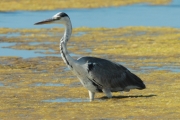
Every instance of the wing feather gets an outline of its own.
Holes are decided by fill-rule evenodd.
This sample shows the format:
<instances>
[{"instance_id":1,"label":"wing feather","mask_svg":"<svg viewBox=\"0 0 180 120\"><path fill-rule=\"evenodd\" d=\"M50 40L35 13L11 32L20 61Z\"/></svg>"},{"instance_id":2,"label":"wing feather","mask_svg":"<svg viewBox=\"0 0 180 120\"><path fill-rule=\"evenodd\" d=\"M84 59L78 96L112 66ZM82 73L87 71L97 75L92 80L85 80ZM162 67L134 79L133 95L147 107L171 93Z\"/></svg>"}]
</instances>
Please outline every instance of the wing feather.
<instances>
[{"instance_id":1,"label":"wing feather","mask_svg":"<svg viewBox=\"0 0 180 120\"><path fill-rule=\"evenodd\" d=\"M82 67L85 72L83 76L88 78L90 80L97 85L102 88L109 88L111 89L122 88L122 90L126 89L128 87L132 86L136 86L137 89L144 89L145 87L145 86L142 80L134 74L129 71L128 69L121 65L111 61L99 58L91 57L83 57L79 59L78 58L78 62Z\"/></svg>"},{"instance_id":2,"label":"wing feather","mask_svg":"<svg viewBox=\"0 0 180 120\"><path fill-rule=\"evenodd\" d=\"M96 58L92 58L94 59L89 59L86 64L91 65L91 69L88 73L87 77L91 80L98 85L102 87L111 88L121 88L123 89L129 86L137 86L137 88L141 89L145 88L145 86L141 79L129 71L128 69L121 65L104 59ZM93 63L93 68L92 66Z\"/></svg>"}]
</instances>

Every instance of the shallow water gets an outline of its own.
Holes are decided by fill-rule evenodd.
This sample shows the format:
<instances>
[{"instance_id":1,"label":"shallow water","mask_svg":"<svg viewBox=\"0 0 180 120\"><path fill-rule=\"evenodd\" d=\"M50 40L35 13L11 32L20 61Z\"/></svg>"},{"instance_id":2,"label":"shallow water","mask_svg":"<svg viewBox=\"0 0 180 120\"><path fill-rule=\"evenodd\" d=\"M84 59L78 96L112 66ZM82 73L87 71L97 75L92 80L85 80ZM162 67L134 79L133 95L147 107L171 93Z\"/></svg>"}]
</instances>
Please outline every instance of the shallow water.
<instances>
[{"instance_id":1,"label":"shallow water","mask_svg":"<svg viewBox=\"0 0 180 120\"><path fill-rule=\"evenodd\" d=\"M143 66L141 67L140 67L143 72L149 72L151 69L151 71L154 70L162 70L165 71L163 70L168 71L176 73L179 73L180 71L180 66L160 66L162 67L154 66Z\"/></svg>"},{"instance_id":2,"label":"shallow water","mask_svg":"<svg viewBox=\"0 0 180 120\"><path fill-rule=\"evenodd\" d=\"M179 20L180 22L180 16L178 15L180 11L180 1L176 0L175 0L170 4L165 6L159 5L158 6L154 6L143 4L134 5L117 7L100 8L92 9L67 9L63 10L41 11L27 11L5 12L0 12L0 27L17 28L49 28L57 26L58 25L46 25L38 26L32 25L36 22L50 17L56 13L60 11L63 11L68 13L71 18L73 26L74 27L79 27L83 26L92 27L105 27L114 28L128 26L161 26L180 27ZM35 57L52 56L61 56L58 54L41 54L46 51L37 50L39 51L29 50L18 50L6 48L2 48L2 47L6 47L14 44L10 43L1 43L0 46L0 56L12 56L14 55L25 58ZM0 34L0 37L14 37L19 36L19 33L11 33L7 34ZM84 34L83 32L79 32L79 33L74 34L74 36L80 36ZM88 49L84 51L91 54L91 49ZM40 44L35 42L34 43L30 43L30 45ZM79 56L81 55L72 54L72 56Z\"/></svg>"},{"instance_id":3,"label":"shallow water","mask_svg":"<svg viewBox=\"0 0 180 120\"><path fill-rule=\"evenodd\" d=\"M27 44L32 45L36 45L43 44L40 42L30 42ZM56 42L43 42L44 45L45 44L59 44Z\"/></svg>"},{"instance_id":4,"label":"shallow water","mask_svg":"<svg viewBox=\"0 0 180 120\"><path fill-rule=\"evenodd\" d=\"M4 84L0 83L0 87L4 86Z\"/></svg>"},{"instance_id":5,"label":"shallow water","mask_svg":"<svg viewBox=\"0 0 180 120\"><path fill-rule=\"evenodd\" d=\"M174 1L170 4L165 6L159 5L154 6L143 4L125 6L117 7L100 8L92 9L67 9L63 10L41 11L27 11L5 12L0 12L0 27L17 28L49 28L57 26L58 25L44 25L38 26L32 25L36 22L49 18L58 12L63 11L67 13L70 17L73 25L73 27L80 27L84 26L91 27L104 27L115 28L127 26L159 26L180 27L179 20L180 22L180 15L179 17L180 9L180 1L178 0L172 0Z\"/></svg>"},{"instance_id":6,"label":"shallow water","mask_svg":"<svg viewBox=\"0 0 180 120\"><path fill-rule=\"evenodd\" d=\"M37 83L33 84L33 86L64 86L64 84L56 83Z\"/></svg>"},{"instance_id":7,"label":"shallow water","mask_svg":"<svg viewBox=\"0 0 180 120\"><path fill-rule=\"evenodd\" d=\"M0 56L16 56L24 58L37 57L51 56L55 56L60 57L60 54L49 54L51 55L42 54L39 52L44 52L44 50L20 50L8 48L5 48L16 44L17 43L0 43Z\"/></svg>"},{"instance_id":8,"label":"shallow water","mask_svg":"<svg viewBox=\"0 0 180 120\"><path fill-rule=\"evenodd\" d=\"M61 57L60 53L58 54L42 54L46 52L46 50L21 50L9 48L7 47L16 45L16 43L0 43L0 56L16 56L21 57L27 59L25 58L38 57L52 56ZM76 57L80 57L81 55L76 54L72 53L70 53L71 56ZM32 45L37 45L42 43L37 42L33 42L29 44ZM48 44L52 42L46 42L43 44ZM49 50L47 51L53 52L55 51ZM90 50L88 49L86 50L90 52Z\"/></svg>"},{"instance_id":9,"label":"shallow water","mask_svg":"<svg viewBox=\"0 0 180 120\"><path fill-rule=\"evenodd\" d=\"M0 34L0 37L16 37L20 36L20 33L9 33L5 34Z\"/></svg>"}]
</instances>

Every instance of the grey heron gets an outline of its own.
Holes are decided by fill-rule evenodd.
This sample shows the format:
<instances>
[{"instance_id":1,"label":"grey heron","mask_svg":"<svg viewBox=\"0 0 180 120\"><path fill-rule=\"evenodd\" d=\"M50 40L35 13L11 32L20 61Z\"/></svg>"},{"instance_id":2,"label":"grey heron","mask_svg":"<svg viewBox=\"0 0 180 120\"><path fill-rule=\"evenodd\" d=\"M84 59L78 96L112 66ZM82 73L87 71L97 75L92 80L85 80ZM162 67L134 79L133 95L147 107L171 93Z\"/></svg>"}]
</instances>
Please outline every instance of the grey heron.
<instances>
[{"instance_id":1,"label":"grey heron","mask_svg":"<svg viewBox=\"0 0 180 120\"><path fill-rule=\"evenodd\" d=\"M69 17L66 13L62 12L58 12L60 13L55 14L52 18L42 21L35 23L35 25L46 24L54 23L59 24L63 24L65 28L65 31L63 36L60 40L60 49L61 55L63 60L66 64L73 72L78 78L84 87L88 90L89 94L90 101L94 100L94 96L96 92L103 92L109 98L113 97L112 96L111 92L126 91L130 91L130 89L137 89L142 90L140 89L145 89L146 87L142 80L137 76L128 70L128 69L121 65L117 63L108 60L95 57L83 57L79 58L76 60L71 57L68 52L67 47L67 43L71 36L72 30L72 25Z\"/></svg>"}]
</instances>

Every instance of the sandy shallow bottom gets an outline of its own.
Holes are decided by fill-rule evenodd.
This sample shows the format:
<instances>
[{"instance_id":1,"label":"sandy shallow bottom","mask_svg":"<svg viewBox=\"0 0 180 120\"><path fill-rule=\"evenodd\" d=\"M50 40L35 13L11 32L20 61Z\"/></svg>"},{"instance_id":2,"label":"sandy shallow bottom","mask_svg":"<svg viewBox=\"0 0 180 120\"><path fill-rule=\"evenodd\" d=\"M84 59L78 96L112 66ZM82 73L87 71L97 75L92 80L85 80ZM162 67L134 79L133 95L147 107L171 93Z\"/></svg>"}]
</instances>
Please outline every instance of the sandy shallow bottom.
<instances>
[{"instance_id":1,"label":"sandy shallow bottom","mask_svg":"<svg viewBox=\"0 0 180 120\"><path fill-rule=\"evenodd\" d=\"M48 29L16 29L0 28L1 35L0 40L1 43L14 43L1 49L4 53L7 49L36 51L39 50L46 57L37 57L29 58L17 57L15 54L11 56L0 56L0 63L0 118L3 119L108 119L106 120L116 119L176 119L180 118L180 94L179 96L180 88L180 60L180 44L179 40L180 36L180 29L170 28L136 27L125 27L123 28L112 29L102 28L78 28L74 29L72 38L68 45L69 51L73 53L75 59L82 55L83 56L92 56L99 57L115 61L125 66L134 73L138 75L143 80L147 87L145 90L131 90L130 92L118 93L113 93L113 99L107 99L103 93L96 94L95 101L89 103L87 90L83 87L75 76L67 68L60 57L55 56L59 54L59 39L63 33L63 29L56 28Z\"/></svg>"}]
</instances>

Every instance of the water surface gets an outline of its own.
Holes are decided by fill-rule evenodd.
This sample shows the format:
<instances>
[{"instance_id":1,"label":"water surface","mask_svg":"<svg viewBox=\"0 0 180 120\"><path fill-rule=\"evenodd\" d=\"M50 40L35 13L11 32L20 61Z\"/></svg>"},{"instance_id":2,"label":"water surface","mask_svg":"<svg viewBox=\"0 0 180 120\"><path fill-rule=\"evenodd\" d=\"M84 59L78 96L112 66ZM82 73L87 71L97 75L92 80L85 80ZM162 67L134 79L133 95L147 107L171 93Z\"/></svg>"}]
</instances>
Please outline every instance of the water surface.
<instances>
[{"instance_id":1,"label":"water surface","mask_svg":"<svg viewBox=\"0 0 180 120\"><path fill-rule=\"evenodd\" d=\"M41 54L41 52L46 52L43 50L20 50L8 48L5 48L16 44L17 43L0 43L0 56L16 56L24 58L37 57L51 56L55 56L60 57L60 54L51 54L45 55L47 54Z\"/></svg>"},{"instance_id":2,"label":"water surface","mask_svg":"<svg viewBox=\"0 0 180 120\"><path fill-rule=\"evenodd\" d=\"M59 87L60 86L64 86L64 84L58 83L36 83L32 85L35 86L54 86Z\"/></svg>"},{"instance_id":3,"label":"water surface","mask_svg":"<svg viewBox=\"0 0 180 120\"><path fill-rule=\"evenodd\" d=\"M178 0L174 0L171 4L163 6L164 5L159 5L153 6L145 4L141 4L125 6L117 7L100 8L92 9L67 9L63 10L59 9L60 10L42 11L27 11L5 12L0 12L0 27L17 28L45 28L58 27L61 25L45 25L37 26L33 25L34 23L51 17L58 12L62 11L67 13L70 17L73 25L73 27L80 27L84 26L89 27L102 27L115 28L127 26L162 26L175 27L179 28L180 26L179 22L180 20L180 15L179 17L180 9L180 1Z\"/></svg>"},{"instance_id":4,"label":"water surface","mask_svg":"<svg viewBox=\"0 0 180 120\"><path fill-rule=\"evenodd\" d=\"M0 87L4 86L4 84L0 82Z\"/></svg>"},{"instance_id":5,"label":"water surface","mask_svg":"<svg viewBox=\"0 0 180 120\"><path fill-rule=\"evenodd\" d=\"M173 0L172 4L166 5L165 6L159 5L153 6L145 4L141 4L125 6L117 7L100 8L92 9L68 9L62 10L40 11L26 11L4 12L0 12L0 27L17 28L44 28L59 27L63 27L60 25L55 25L51 24L47 25L32 25L36 22L49 18L55 14L60 11L64 11L65 12L70 16L73 26L74 27L80 27L84 26L89 27L102 27L115 28L127 26L160 26L173 27L180 28L180 23L179 25L180 17L180 1L178 0ZM22 50L18 50L6 48L2 48L2 47L10 45L12 43L0 43L0 56L19 56L25 58L41 56L60 56L59 54L55 54L51 55L42 54L38 51ZM19 36L19 33L15 34L11 33L13 34L6 34L8 35L0 34L0 37L4 36L9 37L14 36L12 37ZM85 33L82 33L84 32L76 34L75 35L75 36L79 36ZM87 49L87 51L85 52L91 53L91 49ZM37 43L33 43L31 44L35 44Z\"/></svg>"}]
</instances>

